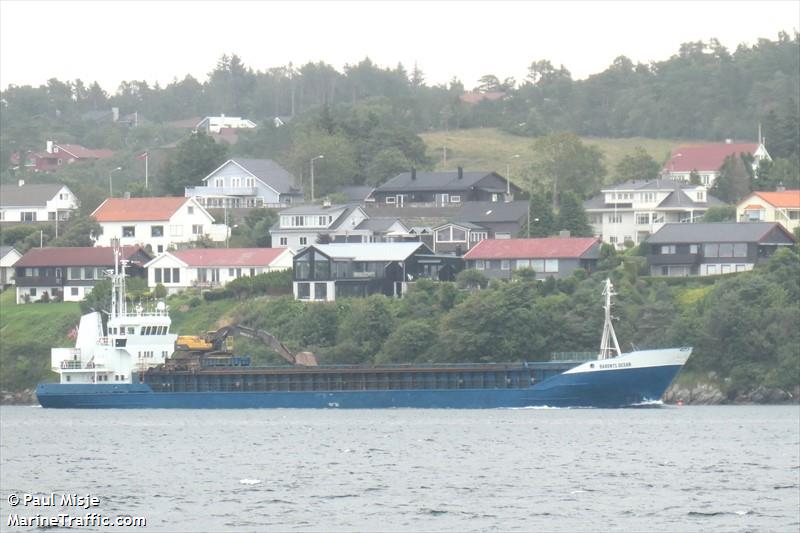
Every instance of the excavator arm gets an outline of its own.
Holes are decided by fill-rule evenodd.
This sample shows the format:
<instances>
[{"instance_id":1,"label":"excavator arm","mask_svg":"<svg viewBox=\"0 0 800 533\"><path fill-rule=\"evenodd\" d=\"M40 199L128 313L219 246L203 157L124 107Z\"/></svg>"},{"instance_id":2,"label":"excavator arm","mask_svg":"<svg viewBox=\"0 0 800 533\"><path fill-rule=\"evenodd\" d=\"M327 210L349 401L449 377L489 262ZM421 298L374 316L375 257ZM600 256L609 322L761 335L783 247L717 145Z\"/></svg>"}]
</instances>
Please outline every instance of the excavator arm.
<instances>
[{"instance_id":1,"label":"excavator arm","mask_svg":"<svg viewBox=\"0 0 800 533\"><path fill-rule=\"evenodd\" d=\"M204 347L203 351L224 351L225 340L231 335L239 334L245 337L251 338L259 340L279 354L284 359L291 364L301 366L317 366L317 362L315 356L309 352L301 352L296 354L291 351L280 341L268 332L237 324L233 324L219 329L219 330L207 333L201 342L197 342L191 343L183 341L179 337L176 347L180 346L178 342L187 347L192 345Z\"/></svg>"}]
</instances>

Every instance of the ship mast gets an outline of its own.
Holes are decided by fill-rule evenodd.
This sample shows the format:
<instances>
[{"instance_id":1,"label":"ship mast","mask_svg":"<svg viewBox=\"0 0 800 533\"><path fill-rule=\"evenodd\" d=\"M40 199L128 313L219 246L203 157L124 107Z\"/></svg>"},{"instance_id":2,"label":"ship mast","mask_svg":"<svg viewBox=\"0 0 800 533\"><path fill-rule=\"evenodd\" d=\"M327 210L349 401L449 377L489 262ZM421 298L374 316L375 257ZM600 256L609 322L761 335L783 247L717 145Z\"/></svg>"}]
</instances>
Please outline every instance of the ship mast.
<instances>
[{"instance_id":1,"label":"ship mast","mask_svg":"<svg viewBox=\"0 0 800 533\"><path fill-rule=\"evenodd\" d=\"M121 317L127 315L127 308L125 282L125 268L127 261L121 259L122 252L118 239L112 239L112 247L114 258L114 273L112 276L112 302L111 317Z\"/></svg>"},{"instance_id":2,"label":"ship mast","mask_svg":"<svg viewBox=\"0 0 800 533\"><path fill-rule=\"evenodd\" d=\"M606 278L603 294L606 298L604 307L605 313L605 319L603 332L602 336L600 353L597 359L606 359L616 357L621 353L615 332L612 322L611 308L612 304L612 296L616 295L612 284L610 278Z\"/></svg>"}]
</instances>

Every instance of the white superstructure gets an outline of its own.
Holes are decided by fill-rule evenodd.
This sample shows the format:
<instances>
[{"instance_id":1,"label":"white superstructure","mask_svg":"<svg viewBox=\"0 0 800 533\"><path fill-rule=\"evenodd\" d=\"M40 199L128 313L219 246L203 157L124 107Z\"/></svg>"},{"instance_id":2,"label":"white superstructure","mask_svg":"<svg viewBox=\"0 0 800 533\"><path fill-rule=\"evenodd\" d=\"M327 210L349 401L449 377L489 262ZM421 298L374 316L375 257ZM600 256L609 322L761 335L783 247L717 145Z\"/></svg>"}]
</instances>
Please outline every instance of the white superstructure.
<instances>
[{"instance_id":1,"label":"white superstructure","mask_svg":"<svg viewBox=\"0 0 800 533\"><path fill-rule=\"evenodd\" d=\"M134 378L151 367L164 363L173 351L177 335L170 333L171 320L164 302L154 302L148 305L137 304L133 310L129 310L125 293L125 261L120 260L118 241L114 245L115 269L108 274L112 280L112 295L111 310L105 328L99 311L81 316L75 348L52 348L51 353L51 369L61 375L60 383L90 384L95 383L134 383Z\"/></svg>"}]
</instances>

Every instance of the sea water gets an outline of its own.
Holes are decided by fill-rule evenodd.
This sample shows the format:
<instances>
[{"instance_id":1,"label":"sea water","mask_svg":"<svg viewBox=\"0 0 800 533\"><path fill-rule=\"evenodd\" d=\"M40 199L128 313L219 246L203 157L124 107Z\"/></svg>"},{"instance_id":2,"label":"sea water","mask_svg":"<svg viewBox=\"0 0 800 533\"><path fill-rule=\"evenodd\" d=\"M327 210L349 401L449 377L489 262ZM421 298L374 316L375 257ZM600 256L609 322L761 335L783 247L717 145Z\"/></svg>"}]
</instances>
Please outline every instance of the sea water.
<instances>
[{"instance_id":1,"label":"sea water","mask_svg":"<svg viewBox=\"0 0 800 533\"><path fill-rule=\"evenodd\" d=\"M115 531L621 531L799 531L800 520L800 408L793 406L664 407L651 409L385 410L49 410L36 407L0 407L0 531L35 530L20 523L19 517L66 515L87 519L81 531L107 531L91 514L113 519L145 518L147 527L113 527ZM90 508L62 504L64 495L98 503ZM30 505L33 497L47 502L52 494L54 506Z\"/></svg>"}]
</instances>

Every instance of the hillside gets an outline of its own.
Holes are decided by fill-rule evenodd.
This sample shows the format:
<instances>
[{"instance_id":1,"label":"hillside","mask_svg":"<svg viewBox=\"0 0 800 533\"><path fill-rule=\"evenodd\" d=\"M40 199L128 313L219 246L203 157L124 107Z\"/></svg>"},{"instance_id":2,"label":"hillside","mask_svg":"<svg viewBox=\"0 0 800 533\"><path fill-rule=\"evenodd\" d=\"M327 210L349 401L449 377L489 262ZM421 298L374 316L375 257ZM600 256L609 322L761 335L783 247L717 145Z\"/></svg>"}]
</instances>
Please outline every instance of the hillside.
<instances>
[{"instance_id":1,"label":"hillside","mask_svg":"<svg viewBox=\"0 0 800 533\"><path fill-rule=\"evenodd\" d=\"M474 128L469 129L421 133L420 136L426 144L428 157L435 162L436 170L455 169L458 165L470 170L494 170L504 175L508 164L511 180L519 183L519 179L533 163L532 146L534 139L510 134L495 128ZM640 146L657 161L664 161L676 146L699 143L695 141L690 141L663 139L652 139L639 137L614 139L608 138L582 137L582 141L586 144L596 146L605 156L604 164L607 170L606 183L615 183L613 169L624 156L632 153L635 147ZM443 149L447 146L447 163L443 162Z\"/></svg>"}]
</instances>

